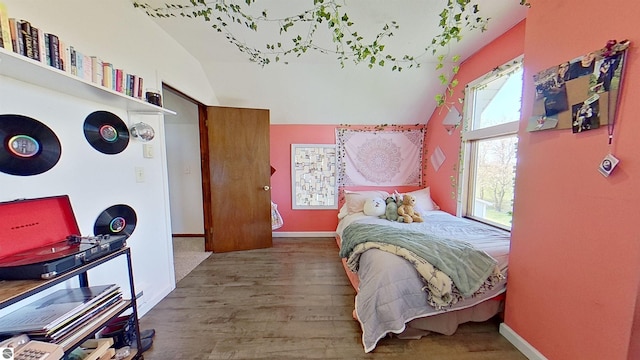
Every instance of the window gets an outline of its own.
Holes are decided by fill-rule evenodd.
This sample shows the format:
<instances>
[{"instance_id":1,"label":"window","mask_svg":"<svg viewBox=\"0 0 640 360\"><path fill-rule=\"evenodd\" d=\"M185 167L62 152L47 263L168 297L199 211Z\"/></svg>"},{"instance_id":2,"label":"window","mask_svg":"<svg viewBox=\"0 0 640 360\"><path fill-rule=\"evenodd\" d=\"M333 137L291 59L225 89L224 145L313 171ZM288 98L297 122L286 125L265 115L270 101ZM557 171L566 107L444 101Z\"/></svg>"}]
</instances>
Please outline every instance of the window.
<instances>
[{"instance_id":1,"label":"window","mask_svg":"<svg viewBox=\"0 0 640 360\"><path fill-rule=\"evenodd\" d=\"M464 125L462 136L461 206L459 210L460 215L474 219L509 230L511 228L513 204L516 157L518 140L517 135L520 114L523 80L522 59L518 58L467 85L465 96Z\"/></svg>"}]
</instances>

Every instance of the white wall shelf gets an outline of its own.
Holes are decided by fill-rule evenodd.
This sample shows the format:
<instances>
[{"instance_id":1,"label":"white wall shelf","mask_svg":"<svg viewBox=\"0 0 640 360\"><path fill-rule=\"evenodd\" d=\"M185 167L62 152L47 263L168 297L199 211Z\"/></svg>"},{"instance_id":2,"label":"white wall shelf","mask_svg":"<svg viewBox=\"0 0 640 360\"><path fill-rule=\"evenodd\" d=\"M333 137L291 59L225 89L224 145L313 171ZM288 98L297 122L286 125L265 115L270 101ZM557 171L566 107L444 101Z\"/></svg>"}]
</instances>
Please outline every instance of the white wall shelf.
<instances>
[{"instance_id":1,"label":"white wall shelf","mask_svg":"<svg viewBox=\"0 0 640 360\"><path fill-rule=\"evenodd\" d=\"M18 80L84 99L135 112L147 112L177 114L173 110L166 109L93 83L72 75L63 71L26 57L0 48L0 74Z\"/></svg>"}]
</instances>

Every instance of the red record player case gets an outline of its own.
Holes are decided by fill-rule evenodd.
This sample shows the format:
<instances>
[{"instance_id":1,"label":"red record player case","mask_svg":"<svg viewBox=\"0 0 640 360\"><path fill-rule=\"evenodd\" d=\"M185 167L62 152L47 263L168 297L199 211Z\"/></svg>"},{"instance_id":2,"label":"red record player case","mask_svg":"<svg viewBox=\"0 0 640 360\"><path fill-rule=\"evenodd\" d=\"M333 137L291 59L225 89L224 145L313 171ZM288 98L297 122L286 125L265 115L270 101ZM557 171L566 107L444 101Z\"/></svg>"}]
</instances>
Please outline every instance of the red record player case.
<instances>
[{"instance_id":1,"label":"red record player case","mask_svg":"<svg viewBox=\"0 0 640 360\"><path fill-rule=\"evenodd\" d=\"M81 235L78 226L68 195L41 198L23 199L0 203L0 259L18 253L63 241L70 235Z\"/></svg>"}]
</instances>

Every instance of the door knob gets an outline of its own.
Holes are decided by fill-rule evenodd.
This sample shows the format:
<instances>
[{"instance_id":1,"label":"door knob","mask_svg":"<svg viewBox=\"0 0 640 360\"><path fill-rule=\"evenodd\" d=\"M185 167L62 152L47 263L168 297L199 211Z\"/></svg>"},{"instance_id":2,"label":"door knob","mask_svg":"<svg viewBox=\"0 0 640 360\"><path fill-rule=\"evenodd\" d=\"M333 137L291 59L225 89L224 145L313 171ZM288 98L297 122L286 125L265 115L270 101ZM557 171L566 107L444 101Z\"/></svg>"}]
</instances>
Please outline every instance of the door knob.
<instances>
[{"instance_id":1,"label":"door knob","mask_svg":"<svg viewBox=\"0 0 640 360\"><path fill-rule=\"evenodd\" d=\"M269 191L270 190L270 186L265 185L264 188L263 186L264 191Z\"/></svg>"}]
</instances>

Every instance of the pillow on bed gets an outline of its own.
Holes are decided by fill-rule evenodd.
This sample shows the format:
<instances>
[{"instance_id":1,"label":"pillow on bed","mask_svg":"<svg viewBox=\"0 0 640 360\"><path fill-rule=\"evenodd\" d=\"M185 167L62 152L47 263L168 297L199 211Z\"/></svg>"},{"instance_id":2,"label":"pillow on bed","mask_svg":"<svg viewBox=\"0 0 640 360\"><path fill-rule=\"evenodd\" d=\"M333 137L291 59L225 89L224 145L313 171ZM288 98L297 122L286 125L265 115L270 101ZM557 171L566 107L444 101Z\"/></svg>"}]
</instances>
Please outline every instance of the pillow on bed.
<instances>
[{"instance_id":1,"label":"pillow on bed","mask_svg":"<svg viewBox=\"0 0 640 360\"><path fill-rule=\"evenodd\" d=\"M386 191L355 191L345 190L345 204L347 208L347 213L352 214L360 212L364 212L364 206L367 199L371 199L376 198L386 199L389 195Z\"/></svg>"},{"instance_id":2,"label":"pillow on bed","mask_svg":"<svg viewBox=\"0 0 640 360\"><path fill-rule=\"evenodd\" d=\"M342 219L348 215L349 215L348 210L346 203L342 205L337 216L339 220Z\"/></svg>"},{"instance_id":3,"label":"pillow on bed","mask_svg":"<svg viewBox=\"0 0 640 360\"><path fill-rule=\"evenodd\" d=\"M439 210L439 206L436 205L431 198L430 193L430 187L425 188L405 193L416 197L416 208L419 212L426 211Z\"/></svg>"}]
</instances>

